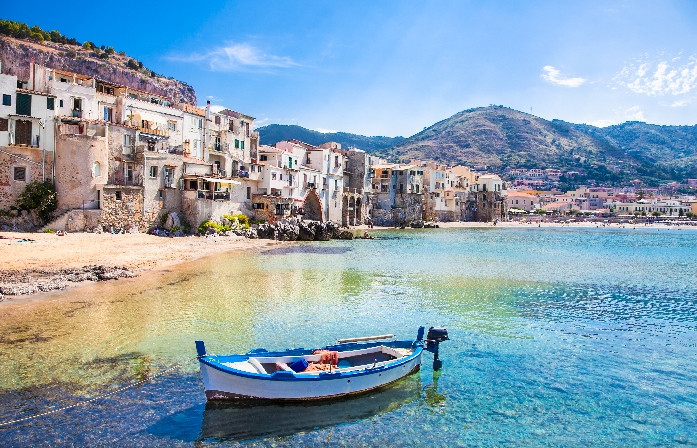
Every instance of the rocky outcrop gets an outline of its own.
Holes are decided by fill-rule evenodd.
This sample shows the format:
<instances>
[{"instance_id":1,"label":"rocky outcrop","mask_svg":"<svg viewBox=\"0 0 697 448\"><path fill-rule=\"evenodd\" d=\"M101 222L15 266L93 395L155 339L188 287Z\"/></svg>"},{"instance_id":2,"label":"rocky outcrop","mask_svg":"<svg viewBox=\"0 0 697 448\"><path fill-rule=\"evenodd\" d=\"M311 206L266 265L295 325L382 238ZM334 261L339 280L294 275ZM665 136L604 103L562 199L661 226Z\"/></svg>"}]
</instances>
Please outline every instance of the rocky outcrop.
<instances>
[{"instance_id":1,"label":"rocky outcrop","mask_svg":"<svg viewBox=\"0 0 697 448\"><path fill-rule=\"evenodd\" d=\"M71 284L87 281L103 281L121 278L127 278L136 277L133 272L124 267L90 266L74 269L44 270L0 271L0 296L7 296L26 295L64 289Z\"/></svg>"},{"instance_id":2,"label":"rocky outcrop","mask_svg":"<svg viewBox=\"0 0 697 448\"><path fill-rule=\"evenodd\" d=\"M298 238L299 241L313 241L315 238L315 226L312 226L304 222L300 222L298 225L299 229L299 233Z\"/></svg>"},{"instance_id":3,"label":"rocky outcrop","mask_svg":"<svg viewBox=\"0 0 697 448\"><path fill-rule=\"evenodd\" d=\"M174 105L181 102L193 105L197 105L195 90L190 86L183 82L160 76L151 76L138 70L127 68L126 63L130 58L125 55L114 54L107 60L98 58L90 51L77 46L50 42L41 44L31 41L17 39L5 36L0 36L0 59L3 73L13 75L24 81L29 79L31 61L50 68L68 71L95 77L103 80L149 92L170 99Z\"/></svg>"},{"instance_id":4,"label":"rocky outcrop","mask_svg":"<svg viewBox=\"0 0 697 448\"><path fill-rule=\"evenodd\" d=\"M327 241L334 239L352 239L353 237L350 231L351 238L346 235L347 231L342 232L338 225L333 222L329 222L285 220L272 224L265 223L257 226L253 226L250 232L255 232L256 236L261 239L277 239L280 241Z\"/></svg>"}]
</instances>

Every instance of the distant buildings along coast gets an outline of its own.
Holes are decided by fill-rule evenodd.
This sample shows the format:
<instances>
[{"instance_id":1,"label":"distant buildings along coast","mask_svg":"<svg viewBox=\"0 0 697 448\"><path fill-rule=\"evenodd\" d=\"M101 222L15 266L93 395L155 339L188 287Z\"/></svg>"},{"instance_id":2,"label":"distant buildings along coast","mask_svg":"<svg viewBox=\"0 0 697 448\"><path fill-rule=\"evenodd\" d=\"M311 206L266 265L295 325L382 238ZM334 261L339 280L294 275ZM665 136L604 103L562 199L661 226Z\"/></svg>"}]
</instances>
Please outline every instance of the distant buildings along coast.
<instances>
[{"instance_id":1,"label":"distant buildings along coast","mask_svg":"<svg viewBox=\"0 0 697 448\"><path fill-rule=\"evenodd\" d=\"M31 181L52 180L57 193L58 208L50 228L68 230L145 232L158 225L165 214L174 212L193 228L207 220L219 220L226 214L242 213L252 219L270 221L292 217L349 224L404 225L426 220L454 221L458 220L489 221L522 212L557 213L600 210L627 215L657 212L674 217L697 212L694 197L664 198L645 191L637 198L638 187L630 192L598 187L569 192L528 190L563 175L558 169L515 173L520 179L505 184L498 176L462 166L447 166L431 161L416 160L403 164L388 163L359 149L342 147L332 141L317 146L295 140L282 141L273 146L263 145L254 129L254 117L227 108L213 113L209 102L204 109L148 92L84 75L31 64L28 80L19 79L3 70L0 76L0 210L8 210ZM13 222L22 225L21 216Z\"/></svg>"}]
</instances>

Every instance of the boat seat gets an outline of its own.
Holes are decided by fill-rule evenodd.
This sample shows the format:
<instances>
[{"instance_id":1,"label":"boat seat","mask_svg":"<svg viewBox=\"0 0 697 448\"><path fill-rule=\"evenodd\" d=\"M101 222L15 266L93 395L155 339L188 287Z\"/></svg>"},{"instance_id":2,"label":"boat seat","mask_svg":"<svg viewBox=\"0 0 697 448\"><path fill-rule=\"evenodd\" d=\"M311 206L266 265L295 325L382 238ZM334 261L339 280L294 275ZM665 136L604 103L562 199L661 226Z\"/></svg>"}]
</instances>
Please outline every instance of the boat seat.
<instances>
[{"instance_id":1,"label":"boat seat","mask_svg":"<svg viewBox=\"0 0 697 448\"><path fill-rule=\"evenodd\" d=\"M285 371L293 372L295 373L288 365L287 363L279 362L280 363L276 363L276 365L280 370Z\"/></svg>"}]
</instances>

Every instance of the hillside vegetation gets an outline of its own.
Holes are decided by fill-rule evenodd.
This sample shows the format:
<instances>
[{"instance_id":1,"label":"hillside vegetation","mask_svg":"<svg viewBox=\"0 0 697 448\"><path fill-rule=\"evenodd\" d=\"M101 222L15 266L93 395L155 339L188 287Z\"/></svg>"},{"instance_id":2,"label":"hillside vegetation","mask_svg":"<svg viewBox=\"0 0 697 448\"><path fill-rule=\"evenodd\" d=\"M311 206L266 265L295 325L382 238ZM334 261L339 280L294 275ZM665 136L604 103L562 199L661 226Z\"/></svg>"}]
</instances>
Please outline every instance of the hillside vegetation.
<instances>
[{"instance_id":1,"label":"hillside vegetation","mask_svg":"<svg viewBox=\"0 0 697 448\"><path fill-rule=\"evenodd\" d=\"M344 149L355 147L370 152L382 151L395 145L404 140L404 137L386 137L378 136L370 137L342 132L330 133L324 133L308 129L295 125L287 125L271 124L257 129L260 135L260 141L264 144L273 146L280 141L295 139L314 145L318 145L332 141L340 143Z\"/></svg>"}]
</instances>

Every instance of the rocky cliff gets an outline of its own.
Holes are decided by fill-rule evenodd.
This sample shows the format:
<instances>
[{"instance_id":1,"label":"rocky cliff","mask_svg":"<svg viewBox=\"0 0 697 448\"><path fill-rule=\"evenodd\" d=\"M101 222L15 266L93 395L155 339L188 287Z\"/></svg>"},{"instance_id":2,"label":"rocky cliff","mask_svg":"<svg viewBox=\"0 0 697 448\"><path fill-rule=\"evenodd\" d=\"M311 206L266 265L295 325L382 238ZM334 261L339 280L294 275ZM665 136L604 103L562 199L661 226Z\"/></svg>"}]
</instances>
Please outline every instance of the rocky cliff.
<instances>
[{"instance_id":1,"label":"rocky cliff","mask_svg":"<svg viewBox=\"0 0 697 448\"><path fill-rule=\"evenodd\" d=\"M50 42L41 43L4 36L0 36L0 61L2 65L2 73L16 76L21 80L27 80L29 76L29 69L31 61L50 68L69 71L96 77L100 79L134 88L168 98L173 103L181 102L196 105L196 93L192 87L183 82L157 75L153 76L151 72L144 68L136 69L127 68L126 64L130 58L124 54L112 54L107 60L97 57L95 52L73 45Z\"/></svg>"}]
</instances>

